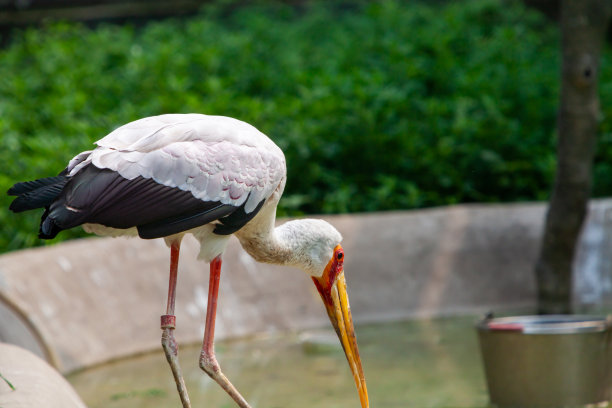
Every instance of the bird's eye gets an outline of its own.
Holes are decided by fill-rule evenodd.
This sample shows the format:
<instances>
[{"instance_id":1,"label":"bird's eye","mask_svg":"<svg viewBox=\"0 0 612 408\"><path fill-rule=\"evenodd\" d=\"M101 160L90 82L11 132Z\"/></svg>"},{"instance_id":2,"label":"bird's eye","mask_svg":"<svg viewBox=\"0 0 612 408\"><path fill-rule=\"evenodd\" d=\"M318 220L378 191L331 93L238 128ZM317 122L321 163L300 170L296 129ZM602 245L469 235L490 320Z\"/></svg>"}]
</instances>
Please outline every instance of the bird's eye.
<instances>
[{"instance_id":1,"label":"bird's eye","mask_svg":"<svg viewBox=\"0 0 612 408\"><path fill-rule=\"evenodd\" d=\"M338 252L336 255L336 259L339 261L341 261L343 258L344 254L342 252Z\"/></svg>"}]
</instances>

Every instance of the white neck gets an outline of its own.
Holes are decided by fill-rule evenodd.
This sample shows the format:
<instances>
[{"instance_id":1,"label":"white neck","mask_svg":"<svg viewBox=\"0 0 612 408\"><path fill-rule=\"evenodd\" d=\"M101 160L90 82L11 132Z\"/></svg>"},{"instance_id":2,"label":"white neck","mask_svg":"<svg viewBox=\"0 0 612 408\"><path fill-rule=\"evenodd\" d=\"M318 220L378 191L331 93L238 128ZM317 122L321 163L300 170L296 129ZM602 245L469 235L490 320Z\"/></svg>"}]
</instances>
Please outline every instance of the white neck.
<instances>
[{"instance_id":1,"label":"white neck","mask_svg":"<svg viewBox=\"0 0 612 408\"><path fill-rule=\"evenodd\" d=\"M321 276L326 265L332 257L334 248L339 244L342 238L339 232L324 220L305 219L289 221L275 228L276 202L265 203L259 214L239 231L236 234L243 247L256 261L298 267L313 276Z\"/></svg>"},{"instance_id":2,"label":"white neck","mask_svg":"<svg viewBox=\"0 0 612 408\"><path fill-rule=\"evenodd\" d=\"M291 243L284 239L283 234L279 234L279 230L283 226L275 227L276 211L276 203L266 203L254 219L244 226L242 229L235 233L245 251L251 255L258 262L287 265L292 263L292 248Z\"/></svg>"}]
</instances>

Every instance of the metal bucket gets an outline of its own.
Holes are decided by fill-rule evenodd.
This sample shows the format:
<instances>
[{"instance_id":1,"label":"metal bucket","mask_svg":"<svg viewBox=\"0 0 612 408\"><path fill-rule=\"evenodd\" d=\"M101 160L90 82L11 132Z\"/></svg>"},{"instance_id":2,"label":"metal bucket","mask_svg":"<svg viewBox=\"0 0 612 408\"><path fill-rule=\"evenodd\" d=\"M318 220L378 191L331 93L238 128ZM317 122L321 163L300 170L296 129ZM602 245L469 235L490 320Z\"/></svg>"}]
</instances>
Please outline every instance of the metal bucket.
<instances>
[{"instance_id":1,"label":"metal bucket","mask_svg":"<svg viewBox=\"0 0 612 408\"><path fill-rule=\"evenodd\" d=\"M545 315L496 318L486 318L477 324L481 349L491 404L503 408L516 407L526 408L577 407L589 405L606 406L610 398L611 361L610 342L611 321L603 317L572 315Z\"/></svg>"}]
</instances>

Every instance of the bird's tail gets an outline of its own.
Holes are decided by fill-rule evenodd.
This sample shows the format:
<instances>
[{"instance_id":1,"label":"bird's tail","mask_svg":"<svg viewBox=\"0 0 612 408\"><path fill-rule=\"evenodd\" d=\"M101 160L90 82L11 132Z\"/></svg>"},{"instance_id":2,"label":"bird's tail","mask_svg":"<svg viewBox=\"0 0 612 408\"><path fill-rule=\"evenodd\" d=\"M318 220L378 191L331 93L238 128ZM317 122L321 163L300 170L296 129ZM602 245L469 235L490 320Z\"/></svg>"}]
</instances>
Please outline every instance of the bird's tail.
<instances>
[{"instance_id":1,"label":"bird's tail","mask_svg":"<svg viewBox=\"0 0 612 408\"><path fill-rule=\"evenodd\" d=\"M51 203L60 195L64 187L68 181L68 177L64 175L44 178L31 181L17 183L10 188L7 192L8 195L17 196L10 205L9 209L15 213L40 208L46 208L42 217L39 237L45 239L51 239L62 229L56 227L51 219L47 217Z\"/></svg>"},{"instance_id":2,"label":"bird's tail","mask_svg":"<svg viewBox=\"0 0 612 408\"><path fill-rule=\"evenodd\" d=\"M8 195L17 196L10 205L9 209L14 212L21 212L33 209L41 208L49 206L53 201L61 192L68 180L67 176L60 176L43 178L31 181L17 183L10 188L7 192Z\"/></svg>"}]
</instances>

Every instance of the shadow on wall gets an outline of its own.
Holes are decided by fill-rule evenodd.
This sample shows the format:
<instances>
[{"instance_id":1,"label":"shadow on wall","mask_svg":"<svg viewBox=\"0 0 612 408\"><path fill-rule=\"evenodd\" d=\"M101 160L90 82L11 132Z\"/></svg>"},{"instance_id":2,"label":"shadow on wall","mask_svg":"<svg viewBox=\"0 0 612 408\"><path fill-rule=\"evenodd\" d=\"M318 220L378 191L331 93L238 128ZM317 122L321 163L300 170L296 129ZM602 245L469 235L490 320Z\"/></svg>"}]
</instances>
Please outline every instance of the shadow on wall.
<instances>
[{"instance_id":1,"label":"shadow on wall","mask_svg":"<svg viewBox=\"0 0 612 408\"><path fill-rule=\"evenodd\" d=\"M0 343L14 344L30 351L38 357L45 359L53 364L57 364L53 354L37 329L23 312L16 307L11 301L3 296L0 291L0 323L3 327L0 331Z\"/></svg>"},{"instance_id":2,"label":"shadow on wall","mask_svg":"<svg viewBox=\"0 0 612 408\"><path fill-rule=\"evenodd\" d=\"M346 258L345 267L354 318L358 323L452 314L481 313L535 306L535 283L533 272L545 210L544 203L501 205L464 205L414 211L324 217L343 233ZM161 240L148 241L123 238L92 238L7 254L0 258L0 340L21 345L46 358L64 373L106 361L159 348L159 317L165 310L168 274L169 252ZM299 270L255 263L233 238L224 256L216 332L218 338L243 336L263 331L292 331L328 325L328 320L309 277ZM576 300L580 303L601 303L612 300L612 295L609 228L612 200L593 201L576 262ZM207 294L208 266L196 260L198 243L186 238L181 253L177 291L177 338L182 344L197 343L202 339Z\"/></svg>"}]
</instances>

